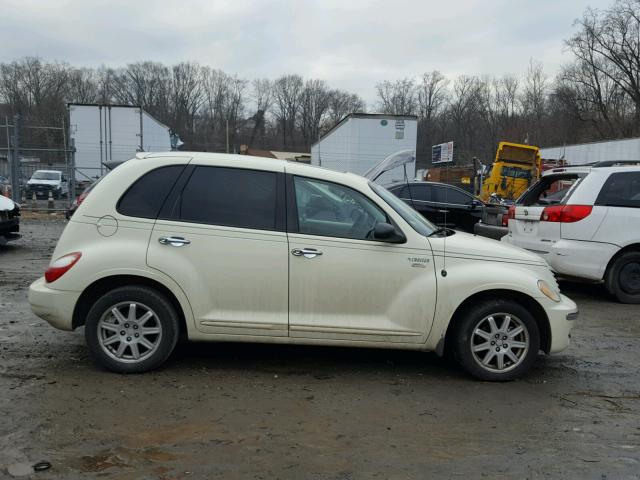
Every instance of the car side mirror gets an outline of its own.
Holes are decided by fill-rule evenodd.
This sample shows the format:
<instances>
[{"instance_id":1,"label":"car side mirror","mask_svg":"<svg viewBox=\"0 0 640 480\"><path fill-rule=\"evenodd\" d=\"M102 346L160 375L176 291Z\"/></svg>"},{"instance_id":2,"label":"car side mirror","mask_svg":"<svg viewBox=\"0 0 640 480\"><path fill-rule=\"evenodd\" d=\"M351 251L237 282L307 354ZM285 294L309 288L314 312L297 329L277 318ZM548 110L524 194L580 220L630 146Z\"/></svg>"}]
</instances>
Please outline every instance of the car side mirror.
<instances>
[{"instance_id":1,"label":"car side mirror","mask_svg":"<svg viewBox=\"0 0 640 480\"><path fill-rule=\"evenodd\" d=\"M373 233L373 238L376 240L392 243L402 243L406 241L406 237L400 232L396 230L394 226L388 223L383 222L376 224Z\"/></svg>"}]
</instances>

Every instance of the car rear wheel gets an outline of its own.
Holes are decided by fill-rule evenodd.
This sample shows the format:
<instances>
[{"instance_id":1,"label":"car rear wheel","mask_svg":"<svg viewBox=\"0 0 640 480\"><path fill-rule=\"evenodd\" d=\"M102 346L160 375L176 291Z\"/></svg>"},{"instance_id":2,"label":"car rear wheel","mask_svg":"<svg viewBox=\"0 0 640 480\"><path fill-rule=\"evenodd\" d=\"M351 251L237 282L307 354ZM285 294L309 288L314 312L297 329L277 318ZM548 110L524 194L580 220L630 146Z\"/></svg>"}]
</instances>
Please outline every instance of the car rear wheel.
<instances>
[{"instance_id":1,"label":"car rear wheel","mask_svg":"<svg viewBox=\"0 0 640 480\"><path fill-rule=\"evenodd\" d=\"M122 373L138 373L155 369L164 363L175 347L179 332L178 316L170 302L163 296L151 288L140 286L129 286L112 290L98 299L89 311L85 326L85 336L87 344L93 356L100 365L111 371Z\"/></svg>"},{"instance_id":2,"label":"car rear wheel","mask_svg":"<svg viewBox=\"0 0 640 480\"><path fill-rule=\"evenodd\" d=\"M623 254L618 257L609 268L605 281L606 288L611 293L622 303L635 304L640 304L640 252L635 252L631 251Z\"/></svg>"},{"instance_id":3,"label":"car rear wheel","mask_svg":"<svg viewBox=\"0 0 640 480\"><path fill-rule=\"evenodd\" d=\"M520 377L530 369L537 357L540 344L540 336L537 324L532 315L521 305L513 301L501 300L493 300L476 304L466 311L457 327L454 342L454 353L458 361L470 374L479 379L487 381L508 381Z\"/></svg>"}]
</instances>

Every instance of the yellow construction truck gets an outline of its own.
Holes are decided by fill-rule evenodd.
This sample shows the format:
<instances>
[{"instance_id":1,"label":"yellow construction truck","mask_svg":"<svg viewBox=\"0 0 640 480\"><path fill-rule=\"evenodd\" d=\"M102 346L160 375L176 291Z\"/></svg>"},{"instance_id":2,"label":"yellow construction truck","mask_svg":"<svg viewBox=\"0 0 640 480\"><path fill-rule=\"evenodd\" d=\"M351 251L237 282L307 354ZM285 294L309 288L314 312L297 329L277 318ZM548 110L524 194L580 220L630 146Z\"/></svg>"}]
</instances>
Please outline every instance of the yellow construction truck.
<instances>
[{"instance_id":1,"label":"yellow construction truck","mask_svg":"<svg viewBox=\"0 0 640 480\"><path fill-rule=\"evenodd\" d=\"M539 150L537 146L507 142L500 142L496 154L495 160L488 175L483 179L480 198L487 203L492 197L507 200L515 200L535 181L539 178L541 171L541 159Z\"/></svg>"},{"instance_id":2,"label":"yellow construction truck","mask_svg":"<svg viewBox=\"0 0 640 480\"><path fill-rule=\"evenodd\" d=\"M542 171L542 163L538 147L529 145L506 142L499 142L495 160L488 175L482 181L480 196L485 203L480 221L474 225L474 233L491 238L499 239L508 232L508 208L519 196L527 190L532 183L538 180Z\"/></svg>"}]
</instances>

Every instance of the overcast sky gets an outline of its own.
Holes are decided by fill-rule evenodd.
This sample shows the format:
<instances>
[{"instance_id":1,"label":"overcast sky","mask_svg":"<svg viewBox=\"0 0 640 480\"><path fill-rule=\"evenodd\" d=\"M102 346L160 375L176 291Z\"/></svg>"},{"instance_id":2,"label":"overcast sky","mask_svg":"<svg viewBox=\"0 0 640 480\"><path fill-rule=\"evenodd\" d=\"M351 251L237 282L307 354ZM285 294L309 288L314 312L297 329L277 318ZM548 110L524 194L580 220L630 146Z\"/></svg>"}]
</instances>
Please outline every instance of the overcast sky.
<instances>
[{"instance_id":1,"label":"overcast sky","mask_svg":"<svg viewBox=\"0 0 640 480\"><path fill-rule=\"evenodd\" d=\"M98 66L102 64L113 66L148 59L168 63L188 60L195 61L249 78L264 77L274 78L283 73L294 73L327 80L330 85L358 93L370 103L373 99L375 82L415 75L436 68L447 75L524 73L531 58L542 61L551 76L569 57L563 50L563 41L571 34L573 21L588 7L605 8L614 0L370 0L264 1L252 0L0 0L0 62L28 55L68 62L75 65Z\"/></svg>"}]
</instances>

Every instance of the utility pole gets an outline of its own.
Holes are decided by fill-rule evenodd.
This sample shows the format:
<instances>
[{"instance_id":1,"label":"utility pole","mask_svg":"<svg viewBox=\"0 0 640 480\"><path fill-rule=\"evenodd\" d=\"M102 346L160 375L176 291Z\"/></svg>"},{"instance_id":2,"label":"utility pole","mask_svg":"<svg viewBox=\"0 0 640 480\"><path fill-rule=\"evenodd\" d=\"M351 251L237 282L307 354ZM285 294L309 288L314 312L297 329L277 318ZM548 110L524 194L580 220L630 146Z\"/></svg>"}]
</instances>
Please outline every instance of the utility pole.
<instances>
[{"instance_id":1,"label":"utility pole","mask_svg":"<svg viewBox=\"0 0 640 480\"><path fill-rule=\"evenodd\" d=\"M19 203L21 194L20 189L20 163L19 156L20 134L20 114L15 114L13 121L13 131L10 154L11 175L12 193L12 198L14 202Z\"/></svg>"}]
</instances>

